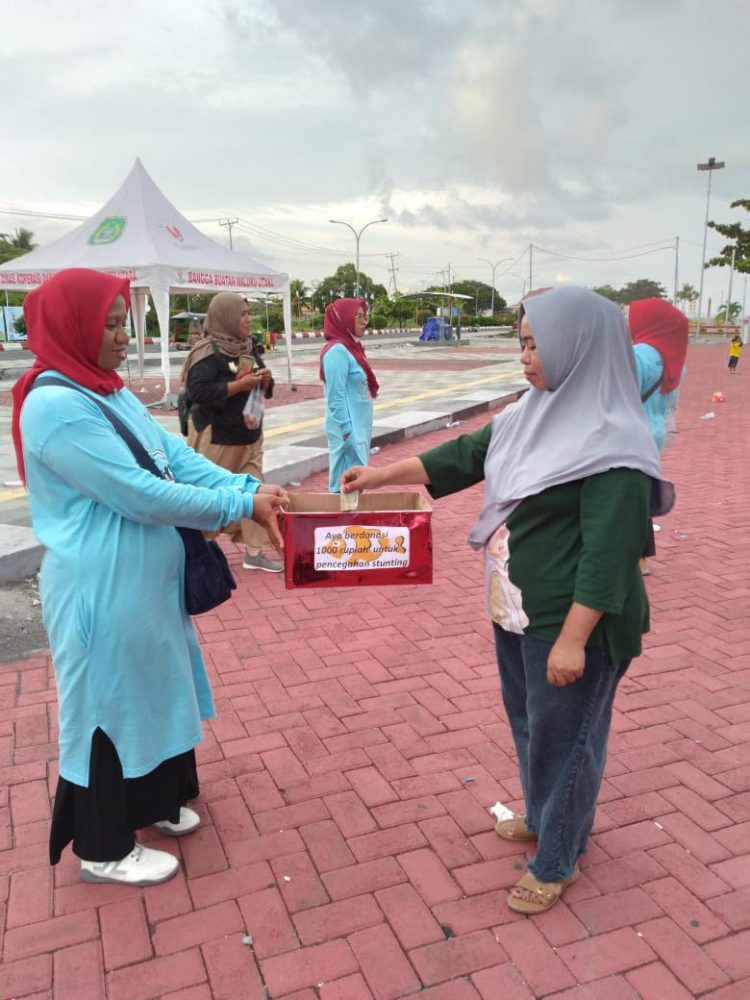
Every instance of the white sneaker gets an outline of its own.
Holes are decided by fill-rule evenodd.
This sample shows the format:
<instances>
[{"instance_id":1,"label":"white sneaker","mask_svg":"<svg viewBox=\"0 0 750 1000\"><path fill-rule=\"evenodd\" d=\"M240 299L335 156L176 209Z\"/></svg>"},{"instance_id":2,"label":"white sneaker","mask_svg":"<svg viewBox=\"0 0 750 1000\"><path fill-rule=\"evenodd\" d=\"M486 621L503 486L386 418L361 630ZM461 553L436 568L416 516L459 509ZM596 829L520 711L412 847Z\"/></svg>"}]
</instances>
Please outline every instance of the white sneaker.
<instances>
[{"instance_id":1,"label":"white sneaker","mask_svg":"<svg viewBox=\"0 0 750 1000\"><path fill-rule=\"evenodd\" d=\"M93 883L119 883L137 886L148 886L166 881L175 875L181 865L178 858L168 852L151 849L136 843L131 853L118 861L104 862L81 861L81 880Z\"/></svg>"},{"instance_id":2,"label":"white sneaker","mask_svg":"<svg viewBox=\"0 0 750 1000\"><path fill-rule=\"evenodd\" d=\"M154 823L153 826L162 833L168 836L179 837L189 834L196 830L200 825L201 820L198 814L188 807L180 807L180 818L178 823L173 823L167 820Z\"/></svg>"}]
</instances>

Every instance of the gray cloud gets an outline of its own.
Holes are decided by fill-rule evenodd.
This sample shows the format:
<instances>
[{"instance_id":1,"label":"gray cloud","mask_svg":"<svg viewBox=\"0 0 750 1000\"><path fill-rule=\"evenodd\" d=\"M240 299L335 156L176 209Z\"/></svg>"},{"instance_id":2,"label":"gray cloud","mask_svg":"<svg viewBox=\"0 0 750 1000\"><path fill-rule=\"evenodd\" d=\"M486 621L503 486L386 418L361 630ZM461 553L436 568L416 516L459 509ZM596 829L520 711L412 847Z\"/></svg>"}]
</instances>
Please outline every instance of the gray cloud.
<instances>
[{"instance_id":1,"label":"gray cloud","mask_svg":"<svg viewBox=\"0 0 750 1000\"><path fill-rule=\"evenodd\" d=\"M18 204L61 201L100 204L124 177L137 154L176 205L191 215L236 214L252 220L268 211L287 235L331 246L329 216L376 212L393 220L377 238L410 245L409 257L447 257L451 246L473 260L477 246L518 248L535 239L555 247L622 246L682 234L688 255L700 243L705 180L694 165L712 154L727 160L727 170L714 177L713 215L728 214L728 202L750 191L750 158L745 137L746 93L727 82L734 66L745 66L750 9L731 0L715 0L709 16L702 0L607 0L578 6L563 0L374 0L363 6L340 0L227 0L222 3L132 0L126 12L117 0L59 6L40 0L25 0L4 14L1 72L14 84L2 93L5 156L0 161L1 197ZM285 269L315 265L253 235L254 250Z\"/></svg>"}]
</instances>

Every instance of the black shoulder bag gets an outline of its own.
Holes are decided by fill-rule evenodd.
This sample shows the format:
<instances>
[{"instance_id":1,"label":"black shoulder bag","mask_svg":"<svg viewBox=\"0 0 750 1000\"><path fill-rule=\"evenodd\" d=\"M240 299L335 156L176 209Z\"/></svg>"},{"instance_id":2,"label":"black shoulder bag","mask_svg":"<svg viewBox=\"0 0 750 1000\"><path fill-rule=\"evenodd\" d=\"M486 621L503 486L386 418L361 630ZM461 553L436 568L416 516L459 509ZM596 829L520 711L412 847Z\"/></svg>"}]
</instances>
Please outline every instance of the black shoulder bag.
<instances>
[{"instance_id":1,"label":"black shoulder bag","mask_svg":"<svg viewBox=\"0 0 750 1000\"><path fill-rule=\"evenodd\" d=\"M181 537L185 551L185 574L184 579L186 608L190 615L202 614L227 601L236 587L236 583L224 553L216 541L206 539L198 529L175 526ZM138 465L159 478L166 479L144 446L119 418L97 399L93 399L131 451ZM82 392L78 386L59 378L43 375L35 380L31 389L46 385L59 385Z\"/></svg>"}]
</instances>

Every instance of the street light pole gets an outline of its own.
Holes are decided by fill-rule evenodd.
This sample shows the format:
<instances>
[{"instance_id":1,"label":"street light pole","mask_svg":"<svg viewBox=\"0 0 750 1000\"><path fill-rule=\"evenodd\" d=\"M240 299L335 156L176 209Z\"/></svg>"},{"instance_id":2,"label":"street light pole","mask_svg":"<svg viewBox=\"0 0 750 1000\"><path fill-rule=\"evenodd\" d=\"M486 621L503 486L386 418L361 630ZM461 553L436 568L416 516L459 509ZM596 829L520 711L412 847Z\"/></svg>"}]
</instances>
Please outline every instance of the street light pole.
<instances>
[{"instance_id":1,"label":"street light pole","mask_svg":"<svg viewBox=\"0 0 750 1000\"><path fill-rule=\"evenodd\" d=\"M515 277L522 282L522 289L521 298L525 297L527 284L528 279L522 275L514 272L508 272L509 276Z\"/></svg>"},{"instance_id":2,"label":"street light pole","mask_svg":"<svg viewBox=\"0 0 750 1000\"><path fill-rule=\"evenodd\" d=\"M709 214L712 172L725 167L724 161L717 162L714 157L710 157L706 163L701 163L697 164L697 171L708 171L708 177L706 209L703 238L701 270L700 274L698 306L695 335L696 333L696 339L700 334L704 279Z\"/></svg>"},{"instance_id":3,"label":"street light pole","mask_svg":"<svg viewBox=\"0 0 750 1000\"><path fill-rule=\"evenodd\" d=\"M363 232L370 226L379 223L385 223L389 221L386 217L368 222L357 231L352 225L347 222L339 220L329 219L329 223L343 225L350 229L355 236L356 249L355 266L356 280L355 297L359 298L359 279L360 239Z\"/></svg>"},{"instance_id":4,"label":"street light pole","mask_svg":"<svg viewBox=\"0 0 750 1000\"><path fill-rule=\"evenodd\" d=\"M736 245L732 250L732 255L730 264L729 283L727 301L727 305L725 313L725 322L726 324L730 323L730 318L729 314L731 307L732 294L733 278L733 274L735 266L736 254Z\"/></svg>"},{"instance_id":5,"label":"street light pole","mask_svg":"<svg viewBox=\"0 0 750 1000\"><path fill-rule=\"evenodd\" d=\"M479 261L488 264L492 271L492 285L491 308L492 315L494 316L495 311L494 307L495 303L495 275L497 267L502 263L512 259L511 257L501 259L494 263L490 260L485 258L478 258Z\"/></svg>"}]
</instances>

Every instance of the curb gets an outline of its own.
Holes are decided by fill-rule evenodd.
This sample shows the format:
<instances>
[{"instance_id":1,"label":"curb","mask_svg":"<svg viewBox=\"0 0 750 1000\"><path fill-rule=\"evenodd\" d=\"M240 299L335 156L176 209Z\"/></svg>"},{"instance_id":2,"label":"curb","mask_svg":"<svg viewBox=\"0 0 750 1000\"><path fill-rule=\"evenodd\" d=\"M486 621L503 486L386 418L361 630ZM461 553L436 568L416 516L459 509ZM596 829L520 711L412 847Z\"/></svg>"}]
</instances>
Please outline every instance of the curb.
<instances>
[{"instance_id":1,"label":"curb","mask_svg":"<svg viewBox=\"0 0 750 1000\"><path fill-rule=\"evenodd\" d=\"M31 528L21 526L1 524L0 529L0 584L15 583L33 576L39 570L44 552L44 547L40 544Z\"/></svg>"},{"instance_id":2,"label":"curb","mask_svg":"<svg viewBox=\"0 0 750 1000\"><path fill-rule=\"evenodd\" d=\"M484 413L488 413L516 401L527 389L516 390L490 400L471 404L409 426L404 428L379 428L375 424L370 447L378 449L429 433ZM328 466L328 448L323 444L318 450L294 461L287 460L283 465L274 466L274 449L268 449L264 455L264 482L287 487L293 483L302 481L309 476L325 470Z\"/></svg>"}]
</instances>

